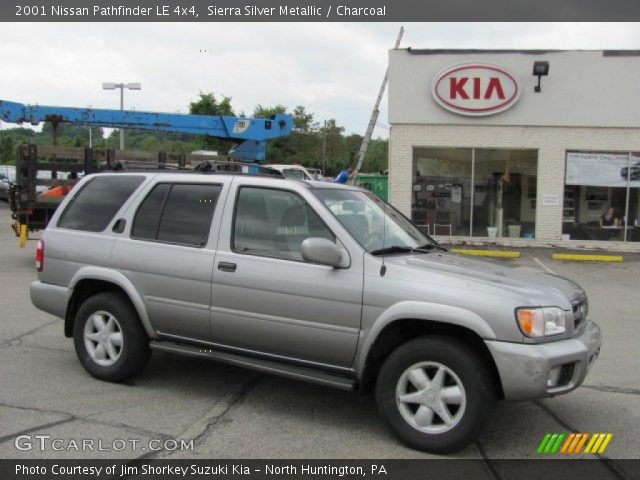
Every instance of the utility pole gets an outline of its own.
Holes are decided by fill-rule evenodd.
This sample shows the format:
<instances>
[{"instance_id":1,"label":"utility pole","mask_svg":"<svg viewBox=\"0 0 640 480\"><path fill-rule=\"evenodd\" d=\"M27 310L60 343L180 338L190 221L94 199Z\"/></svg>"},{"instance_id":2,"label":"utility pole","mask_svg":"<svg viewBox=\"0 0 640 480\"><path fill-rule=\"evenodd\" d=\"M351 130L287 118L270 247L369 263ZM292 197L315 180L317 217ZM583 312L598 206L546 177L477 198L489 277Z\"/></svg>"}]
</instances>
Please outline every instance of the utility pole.
<instances>
[{"instance_id":1,"label":"utility pole","mask_svg":"<svg viewBox=\"0 0 640 480\"><path fill-rule=\"evenodd\" d=\"M388 80L388 66L387 68L372 112L367 129L358 153L358 161L350 181L351 184L355 184L356 178L362 166L375 125L376 125L379 113L379 108ZM398 49L405 29L401 26L394 48Z\"/></svg>"},{"instance_id":2,"label":"utility pole","mask_svg":"<svg viewBox=\"0 0 640 480\"><path fill-rule=\"evenodd\" d=\"M324 122L323 134L322 153L322 175L326 177L326 153L327 127L327 123L325 119Z\"/></svg>"},{"instance_id":3,"label":"utility pole","mask_svg":"<svg viewBox=\"0 0 640 480\"><path fill-rule=\"evenodd\" d=\"M136 82L137 83L116 83L109 82L101 84L104 90L111 90L120 89L120 110L123 111L124 109L124 89L135 90L141 90L141 84ZM124 132L123 128L119 128L120 144L120 150L124 150Z\"/></svg>"}]
</instances>

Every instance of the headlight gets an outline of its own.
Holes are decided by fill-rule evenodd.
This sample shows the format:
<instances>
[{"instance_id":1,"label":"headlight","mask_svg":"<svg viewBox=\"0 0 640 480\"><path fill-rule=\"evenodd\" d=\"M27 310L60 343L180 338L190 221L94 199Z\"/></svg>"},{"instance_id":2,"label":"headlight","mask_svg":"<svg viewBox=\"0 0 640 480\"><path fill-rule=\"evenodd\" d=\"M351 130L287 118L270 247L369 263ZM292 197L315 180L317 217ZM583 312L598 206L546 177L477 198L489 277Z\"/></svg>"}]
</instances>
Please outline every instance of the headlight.
<instances>
[{"instance_id":1,"label":"headlight","mask_svg":"<svg viewBox=\"0 0 640 480\"><path fill-rule=\"evenodd\" d=\"M545 307L543 308L520 308L516 310L516 317L520 328L523 334L529 337L540 337L557 335L565 333L565 311L557 307Z\"/></svg>"}]
</instances>

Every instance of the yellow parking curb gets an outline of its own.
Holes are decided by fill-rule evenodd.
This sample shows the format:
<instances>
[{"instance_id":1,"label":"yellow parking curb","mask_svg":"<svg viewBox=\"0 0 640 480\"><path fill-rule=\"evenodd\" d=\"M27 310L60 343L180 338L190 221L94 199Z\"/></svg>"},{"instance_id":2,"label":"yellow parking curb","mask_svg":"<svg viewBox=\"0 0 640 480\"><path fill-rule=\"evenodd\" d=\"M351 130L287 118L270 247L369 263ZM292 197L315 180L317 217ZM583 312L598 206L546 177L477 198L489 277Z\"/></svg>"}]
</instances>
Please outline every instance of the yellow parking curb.
<instances>
[{"instance_id":1,"label":"yellow parking curb","mask_svg":"<svg viewBox=\"0 0 640 480\"><path fill-rule=\"evenodd\" d=\"M574 254L552 253L551 257L555 260L582 261L607 262L623 262L623 257L619 255L602 255L580 254Z\"/></svg>"},{"instance_id":2,"label":"yellow parking curb","mask_svg":"<svg viewBox=\"0 0 640 480\"><path fill-rule=\"evenodd\" d=\"M475 256L480 256L502 258L520 258L521 253L516 251L503 251L487 250L465 249L452 249L452 253L453 252L466 255Z\"/></svg>"}]
</instances>

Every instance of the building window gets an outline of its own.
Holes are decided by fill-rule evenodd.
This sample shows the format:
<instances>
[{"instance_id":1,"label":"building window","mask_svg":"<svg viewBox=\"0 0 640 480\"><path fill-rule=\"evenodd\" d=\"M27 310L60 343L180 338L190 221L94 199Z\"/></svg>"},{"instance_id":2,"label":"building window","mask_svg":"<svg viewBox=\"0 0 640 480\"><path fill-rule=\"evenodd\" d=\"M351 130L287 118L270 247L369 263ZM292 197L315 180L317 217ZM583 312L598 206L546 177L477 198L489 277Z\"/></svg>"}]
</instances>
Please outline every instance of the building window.
<instances>
[{"instance_id":1,"label":"building window","mask_svg":"<svg viewBox=\"0 0 640 480\"><path fill-rule=\"evenodd\" d=\"M537 150L526 149L449 148L415 147L413 154L413 179L412 220L429 234L481 237L517 237L534 238L537 178Z\"/></svg>"},{"instance_id":2,"label":"building window","mask_svg":"<svg viewBox=\"0 0 640 480\"><path fill-rule=\"evenodd\" d=\"M640 221L640 152L593 152L569 151L566 155L566 169L563 212L563 234L565 239L580 240L640 241L639 227Z\"/></svg>"}]
</instances>

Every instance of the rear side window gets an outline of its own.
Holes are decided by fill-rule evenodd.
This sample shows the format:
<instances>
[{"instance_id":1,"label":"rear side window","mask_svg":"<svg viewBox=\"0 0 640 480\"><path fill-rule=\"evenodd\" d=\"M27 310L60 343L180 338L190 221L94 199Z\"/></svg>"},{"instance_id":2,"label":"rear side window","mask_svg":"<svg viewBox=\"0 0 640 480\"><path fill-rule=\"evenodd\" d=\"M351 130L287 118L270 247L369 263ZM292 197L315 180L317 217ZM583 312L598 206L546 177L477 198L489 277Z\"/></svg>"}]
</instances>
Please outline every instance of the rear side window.
<instances>
[{"instance_id":1,"label":"rear side window","mask_svg":"<svg viewBox=\"0 0 640 480\"><path fill-rule=\"evenodd\" d=\"M218 185L204 184L158 184L144 200L137 211L132 228L132 237L142 239L181 244L200 247L206 244L215 207L222 187Z\"/></svg>"},{"instance_id":2,"label":"rear side window","mask_svg":"<svg viewBox=\"0 0 640 480\"><path fill-rule=\"evenodd\" d=\"M61 215L57 227L92 232L100 232L104 230L124 203L144 180L143 176L116 175L112 176L97 176L84 185L81 189L71 200Z\"/></svg>"}]
</instances>

